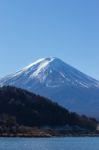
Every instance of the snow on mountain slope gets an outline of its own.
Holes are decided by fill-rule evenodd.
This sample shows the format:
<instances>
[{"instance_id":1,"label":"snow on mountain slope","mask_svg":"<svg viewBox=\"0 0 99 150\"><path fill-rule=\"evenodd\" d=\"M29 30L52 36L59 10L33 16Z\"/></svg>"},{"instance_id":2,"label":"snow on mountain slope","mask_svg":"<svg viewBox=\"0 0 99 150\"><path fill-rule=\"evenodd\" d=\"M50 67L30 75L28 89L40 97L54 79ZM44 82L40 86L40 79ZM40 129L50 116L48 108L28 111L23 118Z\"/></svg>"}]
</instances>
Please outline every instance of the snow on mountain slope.
<instances>
[{"instance_id":1,"label":"snow on mountain slope","mask_svg":"<svg viewBox=\"0 0 99 150\"><path fill-rule=\"evenodd\" d=\"M44 58L40 59L26 67L19 71L0 80L0 86L9 85L13 85L17 87L23 88L49 98L73 111L77 111L78 113L85 114L96 117L98 117L99 113L98 108L99 110L99 81L96 80L82 73L76 69L57 58L53 57L51 58Z\"/></svg>"}]
</instances>

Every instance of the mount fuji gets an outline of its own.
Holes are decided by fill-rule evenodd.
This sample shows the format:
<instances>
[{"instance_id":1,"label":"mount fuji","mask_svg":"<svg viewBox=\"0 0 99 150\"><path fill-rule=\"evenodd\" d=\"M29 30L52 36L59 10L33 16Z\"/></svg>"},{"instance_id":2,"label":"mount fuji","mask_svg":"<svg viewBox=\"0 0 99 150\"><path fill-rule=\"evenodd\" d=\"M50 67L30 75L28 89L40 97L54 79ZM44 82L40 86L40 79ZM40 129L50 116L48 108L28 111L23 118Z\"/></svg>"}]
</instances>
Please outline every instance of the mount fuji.
<instances>
[{"instance_id":1,"label":"mount fuji","mask_svg":"<svg viewBox=\"0 0 99 150\"><path fill-rule=\"evenodd\" d=\"M70 110L78 113L87 115L88 116L95 117L99 120L99 81L96 80L81 72L57 58L53 57L51 58L44 58L40 59L26 67L19 71L13 74L9 75L5 77L0 80L0 85L1 87L7 85L15 86L21 88L22 88L48 98L54 100L52 101L56 102Z\"/></svg>"}]
</instances>

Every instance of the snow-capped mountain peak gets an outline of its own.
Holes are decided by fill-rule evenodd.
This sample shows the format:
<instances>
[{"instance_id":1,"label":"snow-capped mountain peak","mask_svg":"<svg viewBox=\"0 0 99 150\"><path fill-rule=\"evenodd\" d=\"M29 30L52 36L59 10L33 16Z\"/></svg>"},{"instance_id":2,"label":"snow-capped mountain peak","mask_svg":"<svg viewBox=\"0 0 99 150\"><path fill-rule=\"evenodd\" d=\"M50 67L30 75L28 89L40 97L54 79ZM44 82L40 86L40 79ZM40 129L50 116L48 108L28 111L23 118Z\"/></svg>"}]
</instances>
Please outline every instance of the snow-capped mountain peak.
<instances>
[{"instance_id":1,"label":"snow-capped mountain peak","mask_svg":"<svg viewBox=\"0 0 99 150\"><path fill-rule=\"evenodd\" d=\"M12 85L21 88L25 89L45 97L49 98L71 110L75 112L77 111L78 113L85 114L90 116L97 117L99 116L98 109L99 111L99 81L98 81L79 71L73 67L64 62L58 58L54 57L51 57L47 58L43 58L36 61L17 72L1 79L0 82L0 86L8 85ZM94 106L95 107L93 112L91 108Z\"/></svg>"},{"instance_id":2,"label":"snow-capped mountain peak","mask_svg":"<svg viewBox=\"0 0 99 150\"><path fill-rule=\"evenodd\" d=\"M28 83L28 82L30 83L29 87L31 87L31 85L30 81L32 80L33 83L33 80L35 84L35 81L43 84L48 87L54 87L52 88L60 87L64 85L73 85L82 87L89 88L92 86L97 87L99 87L99 82L92 78L82 73L76 69L69 65L64 62L58 58L54 57L50 57L48 58L42 58L38 60L37 61L32 63L19 71L0 80L0 85L11 84L11 85L18 84L20 81L24 85ZM24 80L24 84L22 81Z\"/></svg>"},{"instance_id":3,"label":"snow-capped mountain peak","mask_svg":"<svg viewBox=\"0 0 99 150\"><path fill-rule=\"evenodd\" d=\"M30 68L34 66L39 64L40 66L42 64L43 65L47 63L47 64L51 62L51 60L52 62L54 58L43 58L39 59L36 61L27 66L28 67L23 68L23 71L25 71Z\"/></svg>"}]
</instances>

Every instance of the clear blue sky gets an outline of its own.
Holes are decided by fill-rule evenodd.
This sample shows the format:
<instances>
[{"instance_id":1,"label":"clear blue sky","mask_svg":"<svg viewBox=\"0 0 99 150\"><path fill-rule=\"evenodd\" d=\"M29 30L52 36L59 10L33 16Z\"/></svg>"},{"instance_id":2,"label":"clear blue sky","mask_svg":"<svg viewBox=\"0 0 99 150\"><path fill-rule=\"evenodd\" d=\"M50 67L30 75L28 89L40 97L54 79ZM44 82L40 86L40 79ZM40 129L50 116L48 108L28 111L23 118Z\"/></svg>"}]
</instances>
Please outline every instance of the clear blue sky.
<instances>
[{"instance_id":1,"label":"clear blue sky","mask_svg":"<svg viewBox=\"0 0 99 150\"><path fill-rule=\"evenodd\" d=\"M8 74L16 71L25 66L29 64L35 60L42 57L49 57L53 56L58 57L62 59L66 62L93 77L99 80L99 0L0 0L0 77L4 76Z\"/></svg>"}]
</instances>

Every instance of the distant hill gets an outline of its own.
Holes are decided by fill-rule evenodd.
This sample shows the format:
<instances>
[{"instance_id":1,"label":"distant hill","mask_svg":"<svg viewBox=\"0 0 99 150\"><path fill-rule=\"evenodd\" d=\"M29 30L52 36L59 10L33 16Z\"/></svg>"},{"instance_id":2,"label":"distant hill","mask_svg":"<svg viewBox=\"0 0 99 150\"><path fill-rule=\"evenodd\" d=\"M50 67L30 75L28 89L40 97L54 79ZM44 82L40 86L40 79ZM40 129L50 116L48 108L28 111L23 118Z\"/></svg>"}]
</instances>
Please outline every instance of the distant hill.
<instances>
[{"instance_id":1,"label":"distant hill","mask_svg":"<svg viewBox=\"0 0 99 150\"><path fill-rule=\"evenodd\" d=\"M42 97L18 88L7 86L8 87L4 87L0 88L0 125L7 124L7 125L16 124L28 126L47 127L45 126L56 127L62 127L67 125L72 126L78 126L82 128L91 129L96 129L97 124L98 122L94 119L88 118L85 116L80 116L75 113L69 111L55 103L47 99Z\"/></svg>"},{"instance_id":2,"label":"distant hill","mask_svg":"<svg viewBox=\"0 0 99 150\"><path fill-rule=\"evenodd\" d=\"M15 73L5 77L0 80L0 86L9 85L15 86L19 88L25 89L32 92L48 98L53 100L53 101L58 103L60 105L72 111L99 119L99 81L96 80L89 76L88 76L59 59L54 57L50 58L46 58L40 59L19 71Z\"/></svg>"}]
</instances>

